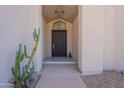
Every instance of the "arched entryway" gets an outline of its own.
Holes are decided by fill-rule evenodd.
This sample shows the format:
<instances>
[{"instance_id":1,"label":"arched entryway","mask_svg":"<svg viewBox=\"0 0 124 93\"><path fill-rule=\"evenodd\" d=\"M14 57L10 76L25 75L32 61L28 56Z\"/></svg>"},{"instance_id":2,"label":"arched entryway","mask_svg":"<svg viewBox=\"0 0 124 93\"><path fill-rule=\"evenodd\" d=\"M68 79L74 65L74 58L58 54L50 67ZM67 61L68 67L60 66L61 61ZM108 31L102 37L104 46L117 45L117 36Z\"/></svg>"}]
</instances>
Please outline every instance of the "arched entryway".
<instances>
[{"instance_id":1,"label":"arched entryway","mask_svg":"<svg viewBox=\"0 0 124 93\"><path fill-rule=\"evenodd\" d=\"M45 55L44 59L43 64L76 64L78 65L78 32L78 6L74 5L70 6L66 5L62 6L60 5L58 6L54 5L52 6L48 5L46 6L42 6L43 23L45 27L45 40L44 38L45 46ZM50 14L52 15L49 15Z\"/></svg>"}]
</instances>

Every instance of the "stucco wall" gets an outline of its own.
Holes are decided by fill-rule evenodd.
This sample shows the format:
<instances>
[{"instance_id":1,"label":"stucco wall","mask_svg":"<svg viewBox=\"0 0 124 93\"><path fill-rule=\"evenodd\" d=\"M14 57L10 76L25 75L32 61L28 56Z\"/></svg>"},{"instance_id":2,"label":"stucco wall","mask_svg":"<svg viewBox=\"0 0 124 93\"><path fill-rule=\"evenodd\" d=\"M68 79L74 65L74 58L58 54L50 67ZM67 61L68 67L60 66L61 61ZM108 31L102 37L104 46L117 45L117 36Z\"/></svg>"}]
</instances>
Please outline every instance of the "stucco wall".
<instances>
[{"instance_id":1,"label":"stucco wall","mask_svg":"<svg viewBox=\"0 0 124 93\"><path fill-rule=\"evenodd\" d=\"M39 45L36 53L35 56L36 64L35 62L36 66L37 67L35 67L37 72L39 72L39 74L42 68L42 61L43 61L45 57L44 53L45 54L44 52L45 48L44 41L45 37L44 36L45 32L44 34L44 26L43 28L44 24L44 21L42 15L42 9L41 11L42 6L28 6L30 7L34 7L33 11L32 9L33 13L32 15L34 16L33 20L32 24L33 22L34 27L32 28L34 28L38 27L36 28L40 27L40 36ZM31 38L34 38L32 36L32 32L31 34ZM32 40L31 43L32 45ZM29 41L29 38L28 39Z\"/></svg>"},{"instance_id":2,"label":"stucco wall","mask_svg":"<svg viewBox=\"0 0 124 93\"><path fill-rule=\"evenodd\" d=\"M45 41L46 39L45 43L46 41L46 57L51 57L52 55L51 42L52 44L51 40L51 36L53 27L53 23L57 21L58 20L53 20L55 21L52 21L46 24L46 36ZM67 31L67 55L69 52L69 50L72 54L72 24L63 20L59 19L57 19L66 23Z\"/></svg>"},{"instance_id":3,"label":"stucco wall","mask_svg":"<svg viewBox=\"0 0 124 93\"><path fill-rule=\"evenodd\" d=\"M102 61L103 65L103 68L104 70L109 69L111 69L119 71L121 70L124 71L124 39L123 41L124 33L124 25L123 27L124 21L124 6L104 6L103 23L104 23L103 26L104 27L103 34L103 63ZM89 34L85 33L84 33L83 39ZM91 70L94 64L92 64L90 68ZM83 64L86 64L85 61L83 60ZM82 59L86 58L86 56L81 56L84 58ZM81 12L87 14L84 12L86 10L82 9L85 10ZM91 47L95 41L92 44L90 41ZM86 67L87 69L87 66L84 65L84 69ZM100 16L100 14L98 14L95 16ZM97 28L101 25L100 24L96 26L98 27ZM91 19L92 21L90 22L96 22ZM99 6L96 6L96 8L99 8ZM90 26L86 21L85 24L88 24ZM86 42L86 40L82 40L85 42ZM99 9L95 9L96 11ZM84 18L84 14L83 14L83 18ZM85 31L83 28L83 32ZM94 68L94 69L95 70L97 67ZM87 19L89 18L85 18L88 21ZM94 35L93 33L90 34ZM88 58L90 59L89 55ZM96 27L93 25L92 25L92 26ZM103 28L99 29L102 30L102 29ZM99 63L97 63L97 64L101 64ZM92 52L91 54L93 55ZM88 7L87 5L86 7ZM91 15L90 13L89 15ZM84 47L83 49L85 49ZM96 65L96 61L95 63ZM84 51L83 52L84 54Z\"/></svg>"},{"instance_id":4,"label":"stucco wall","mask_svg":"<svg viewBox=\"0 0 124 93\"><path fill-rule=\"evenodd\" d=\"M0 6L0 14L1 12L0 19L0 53L0 86L2 82L3 83L7 83L12 77L11 71L11 67L14 65L15 61L15 54L19 43L26 44L28 48L28 53L30 53L32 48L33 48L34 44L32 34L34 28L37 27L41 27L41 20L38 18L41 17L40 10L41 10L39 6ZM37 65L36 69L38 71L40 71L41 67L41 66L39 67L38 65L42 65L42 58L39 56L42 56L42 48L40 52L37 52L37 57L35 57L35 65ZM41 47L42 46L39 46L39 50Z\"/></svg>"},{"instance_id":5,"label":"stucco wall","mask_svg":"<svg viewBox=\"0 0 124 93\"><path fill-rule=\"evenodd\" d=\"M114 28L115 24L114 26L115 22L115 9L114 11L115 6L105 6L104 9L104 25L103 40L103 63L104 69L112 69L113 68L114 54L114 39L115 41L114 36L114 31L115 29Z\"/></svg>"},{"instance_id":6,"label":"stucco wall","mask_svg":"<svg viewBox=\"0 0 124 93\"><path fill-rule=\"evenodd\" d=\"M83 34L82 30L82 26L83 14L83 6L79 6L78 9L78 67L81 72L83 72L83 67L82 69L83 65L83 62L82 64L83 60L83 55L82 57L83 50L82 52L83 48L82 45L83 47L83 43L82 34Z\"/></svg>"},{"instance_id":7,"label":"stucco wall","mask_svg":"<svg viewBox=\"0 0 124 93\"><path fill-rule=\"evenodd\" d=\"M124 71L124 39L123 41L124 33L124 25L123 27L124 21L124 6L105 6L104 21L104 40L103 57L104 69L111 69L119 71L121 70Z\"/></svg>"},{"instance_id":8,"label":"stucco wall","mask_svg":"<svg viewBox=\"0 0 124 93\"><path fill-rule=\"evenodd\" d=\"M72 41L72 54L74 59L78 61L78 15L73 22L72 26L73 30L72 35L73 38L72 39L73 43Z\"/></svg>"},{"instance_id":9,"label":"stucco wall","mask_svg":"<svg viewBox=\"0 0 124 93\"><path fill-rule=\"evenodd\" d=\"M43 52L42 50L43 57L43 61L46 57L45 48L46 47L45 43L46 44L45 38L46 34L45 36L46 26L46 22L44 18L42 16L42 33L43 31L42 36L42 46L43 46L42 48Z\"/></svg>"},{"instance_id":10,"label":"stucco wall","mask_svg":"<svg viewBox=\"0 0 124 93\"><path fill-rule=\"evenodd\" d=\"M82 9L82 14L81 18L82 17L81 21L82 27L81 25L82 34L81 32L82 37L80 37L82 41L81 43L82 45L82 56L81 54L82 60L81 60L82 62L81 69L83 73L84 74L93 74L97 73L97 74L102 72L103 70L103 35L104 27L103 23L104 13L104 7L102 6L83 6Z\"/></svg>"},{"instance_id":11,"label":"stucco wall","mask_svg":"<svg viewBox=\"0 0 124 93\"><path fill-rule=\"evenodd\" d=\"M113 65L114 69L121 70L123 70L124 72L124 6L115 6L115 23L114 27L115 31L114 32L114 52L115 50L114 57L114 64Z\"/></svg>"}]
</instances>

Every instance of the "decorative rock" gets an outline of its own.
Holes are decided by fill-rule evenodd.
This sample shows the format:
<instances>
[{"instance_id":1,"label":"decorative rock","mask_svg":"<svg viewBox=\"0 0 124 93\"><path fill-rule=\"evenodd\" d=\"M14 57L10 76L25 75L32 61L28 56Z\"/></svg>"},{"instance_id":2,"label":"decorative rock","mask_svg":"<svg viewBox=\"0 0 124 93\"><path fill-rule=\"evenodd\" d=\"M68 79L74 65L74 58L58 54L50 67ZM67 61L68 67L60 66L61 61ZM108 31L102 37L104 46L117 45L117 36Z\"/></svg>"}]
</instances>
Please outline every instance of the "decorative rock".
<instances>
[{"instance_id":1,"label":"decorative rock","mask_svg":"<svg viewBox=\"0 0 124 93\"><path fill-rule=\"evenodd\" d=\"M121 73L109 70L105 70L107 71L103 71L103 73L98 75L89 75L81 76L82 80L84 81L87 86L87 87L94 88L124 88L124 75L121 74Z\"/></svg>"},{"instance_id":2,"label":"decorative rock","mask_svg":"<svg viewBox=\"0 0 124 93\"><path fill-rule=\"evenodd\" d=\"M31 76L32 77L27 80L27 84L28 88L34 88L36 85L41 76L41 75L36 74L38 73L33 73L33 75Z\"/></svg>"}]
</instances>

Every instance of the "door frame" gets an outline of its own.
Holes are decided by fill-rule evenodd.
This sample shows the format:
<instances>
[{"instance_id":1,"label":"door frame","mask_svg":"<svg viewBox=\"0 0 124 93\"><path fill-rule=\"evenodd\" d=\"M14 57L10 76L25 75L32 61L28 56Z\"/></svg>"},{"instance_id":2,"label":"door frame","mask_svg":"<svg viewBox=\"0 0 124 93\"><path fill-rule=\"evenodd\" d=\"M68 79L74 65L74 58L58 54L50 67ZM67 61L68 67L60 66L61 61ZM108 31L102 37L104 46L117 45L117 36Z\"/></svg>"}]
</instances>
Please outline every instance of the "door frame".
<instances>
[{"instance_id":1,"label":"door frame","mask_svg":"<svg viewBox=\"0 0 124 93\"><path fill-rule=\"evenodd\" d=\"M67 57L67 30L66 29L64 30L57 30L53 29L52 31L51 38L51 42L52 40L51 45L51 51L52 57L54 57L53 54L53 47L52 49L53 45L53 32L65 32L66 34L66 51L65 49L66 53L66 56L64 57Z\"/></svg>"}]
</instances>

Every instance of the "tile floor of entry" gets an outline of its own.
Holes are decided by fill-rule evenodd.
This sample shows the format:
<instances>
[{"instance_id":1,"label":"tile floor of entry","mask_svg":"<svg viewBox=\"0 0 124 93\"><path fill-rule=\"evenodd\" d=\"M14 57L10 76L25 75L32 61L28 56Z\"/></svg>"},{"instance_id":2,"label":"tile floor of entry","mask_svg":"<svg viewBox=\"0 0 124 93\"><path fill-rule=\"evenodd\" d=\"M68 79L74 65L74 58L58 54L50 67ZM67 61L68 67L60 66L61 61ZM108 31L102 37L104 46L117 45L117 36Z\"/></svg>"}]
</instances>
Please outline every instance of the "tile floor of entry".
<instances>
[{"instance_id":1,"label":"tile floor of entry","mask_svg":"<svg viewBox=\"0 0 124 93\"><path fill-rule=\"evenodd\" d=\"M69 64L45 64L44 63L43 68L41 73L42 75L36 86L36 88L82 88L86 87L84 83L81 79L80 77L80 73L78 69L77 65Z\"/></svg>"}]
</instances>

